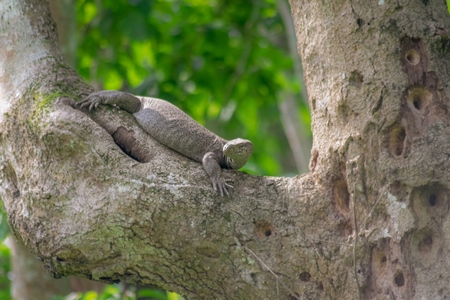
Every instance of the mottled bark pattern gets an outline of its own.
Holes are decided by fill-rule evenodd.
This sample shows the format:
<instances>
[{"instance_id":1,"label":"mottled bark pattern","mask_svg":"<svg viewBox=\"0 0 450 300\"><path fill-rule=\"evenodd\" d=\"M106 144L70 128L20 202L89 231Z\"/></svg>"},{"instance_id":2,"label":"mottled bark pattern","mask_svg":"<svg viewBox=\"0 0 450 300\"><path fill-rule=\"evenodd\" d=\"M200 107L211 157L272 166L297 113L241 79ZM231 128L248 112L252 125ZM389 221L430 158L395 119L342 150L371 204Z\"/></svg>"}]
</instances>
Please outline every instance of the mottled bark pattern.
<instances>
[{"instance_id":1,"label":"mottled bark pattern","mask_svg":"<svg viewBox=\"0 0 450 300\"><path fill-rule=\"evenodd\" d=\"M358 270L360 292L358 296L367 299L433 299L450 297L449 280L450 259L447 253L450 246L450 218L448 211L450 196L449 154L450 136L449 118L450 48L450 18L444 1L310 1L292 0L291 4L296 25L299 49L303 62L312 111L314 138L312 166L315 179L330 184L330 194L335 214L340 221L341 235L354 238L355 228L360 237L355 242L357 259L364 267ZM339 299L349 299L344 286L338 287L324 282L323 290L338 289ZM326 278L331 273L325 272L319 276Z\"/></svg>"}]
</instances>

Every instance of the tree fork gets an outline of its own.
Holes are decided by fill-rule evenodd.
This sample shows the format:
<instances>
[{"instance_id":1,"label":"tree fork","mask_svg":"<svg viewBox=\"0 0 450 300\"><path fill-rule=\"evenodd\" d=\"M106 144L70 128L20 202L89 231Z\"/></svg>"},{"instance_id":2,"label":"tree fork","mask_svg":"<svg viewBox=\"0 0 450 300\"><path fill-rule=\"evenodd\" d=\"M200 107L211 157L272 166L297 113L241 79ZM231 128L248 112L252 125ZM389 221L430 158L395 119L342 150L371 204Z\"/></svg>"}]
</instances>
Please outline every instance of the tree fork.
<instances>
[{"instance_id":1,"label":"tree fork","mask_svg":"<svg viewBox=\"0 0 450 300\"><path fill-rule=\"evenodd\" d=\"M232 198L225 200L211 193L209 183L199 165L163 147L148 137L129 115L110 111L89 117L56 99L89 91L78 76L64 65L56 45L55 31L46 2L33 0L1 0L0 4L2 33L0 62L2 103L1 134L1 195L15 236L35 253L55 276L77 275L101 281L149 284L176 291L193 299L216 298L246 299L307 298L318 299L357 298L361 289L363 297L383 299L392 295L399 299L447 295L448 259L442 252L447 251L448 195L447 117L449 70L447 29L449 21L444 2L393 7L387 4L344 2L324 4L307 1L291 1L310 99L314 137L310 174L292 178L254 177L242 173L226 172L236 183ZM149 154L147 163L139 163L123 153L108 133L120 127L133 133L133 137ZM419 78L414 68L422 68L428 75Z\"/></svg>"}]
</instances>

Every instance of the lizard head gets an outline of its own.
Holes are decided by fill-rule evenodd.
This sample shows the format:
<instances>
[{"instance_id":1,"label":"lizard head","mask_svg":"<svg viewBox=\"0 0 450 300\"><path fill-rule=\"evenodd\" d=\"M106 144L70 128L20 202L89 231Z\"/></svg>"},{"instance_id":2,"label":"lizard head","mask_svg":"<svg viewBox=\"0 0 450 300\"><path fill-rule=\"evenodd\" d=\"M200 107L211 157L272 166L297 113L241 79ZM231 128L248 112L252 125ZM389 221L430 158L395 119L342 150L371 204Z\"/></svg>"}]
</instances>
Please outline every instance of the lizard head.
<instances>
[{"instance_id":1,"label":"lizard head","mask_svg":"<svg viewBox=\"0 0 450 300\"><path fill-rule=\"evenodd\" d=\"M252 153L253 147L252 143L248 140L238 138L230 141L225 144L223 148L223 151L228 168L233 169L238 169L244 166L248 160Z\"/></svg>"}]
</instances>

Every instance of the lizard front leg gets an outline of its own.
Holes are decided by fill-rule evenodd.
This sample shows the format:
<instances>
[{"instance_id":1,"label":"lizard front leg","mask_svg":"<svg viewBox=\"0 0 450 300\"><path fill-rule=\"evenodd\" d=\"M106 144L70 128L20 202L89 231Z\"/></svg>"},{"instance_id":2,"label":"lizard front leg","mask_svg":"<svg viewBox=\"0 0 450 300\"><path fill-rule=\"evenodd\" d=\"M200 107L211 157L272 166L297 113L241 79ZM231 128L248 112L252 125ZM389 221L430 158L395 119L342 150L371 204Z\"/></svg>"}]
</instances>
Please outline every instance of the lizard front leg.
<instances>
[{"instance_id":1,"label":"lizard front leg","mask_svg":"<svg viewBox=\"0 0 450 300\"><path fill-rule=\"evenodd\" d=\"M76 104L81 108L86 107L90 110L96 109L100 104L104 104L108 105L117 106L122 109L132 114L135 113L141 109L141 101L136 97L130 94L124 92L116 91L102 91L93 93L88 96L82 101Z\"/></svg>"},{"instance_id":2,"label":"lizard front leg","mask_svg":"<svg viewBox=\"0 0 450 300\"><path fill-rule=\"evenodd\" d=\"M219 192L222 196L229 195L227 188L233 188L233 186L227 183L225 179L222 176L221 172L221 168L219 164L219 159L217 155L213 152L209 152L204 155L202 160L202 164L205 171L211 179L214 191Z\"/></svg>"}]
</instances>

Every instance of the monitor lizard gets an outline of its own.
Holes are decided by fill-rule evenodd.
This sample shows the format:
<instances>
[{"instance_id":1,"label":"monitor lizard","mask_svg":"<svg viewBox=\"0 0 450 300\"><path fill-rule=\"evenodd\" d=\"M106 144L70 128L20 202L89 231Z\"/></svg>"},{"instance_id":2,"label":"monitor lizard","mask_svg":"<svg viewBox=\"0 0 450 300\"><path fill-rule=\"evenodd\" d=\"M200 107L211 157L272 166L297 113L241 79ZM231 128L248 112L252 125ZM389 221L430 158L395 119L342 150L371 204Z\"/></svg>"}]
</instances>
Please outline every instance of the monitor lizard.
<instances>
[{"instance_id":1,"label":"monitor lizard","mask_svg":"<svg viewBox=\"0 0 450 300\"><path fill-rule=\"evenodd\" d=\"M244 166L252 153L253 149L252 143L248 140L239 138L228 141L216 135L198 123L179 108L164 100L144 97L140 99L128 93L117 91L99 91L91 94L76 104L79 108L87 107L90 111L102 104L115 106L132 114L145 131L153 138L167 147L193 160L202 164L205 171L211 180L214 191L220 193L221 196L229 195L228 189L233 187L222 176L221 168L230 169L238 169Z\"/></svg>"}]
</instances>

